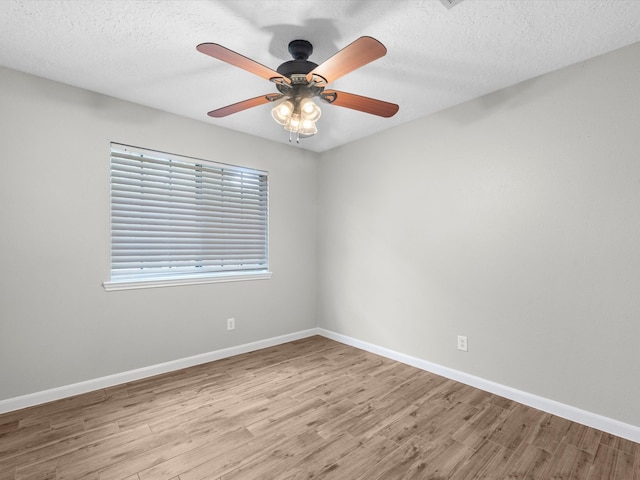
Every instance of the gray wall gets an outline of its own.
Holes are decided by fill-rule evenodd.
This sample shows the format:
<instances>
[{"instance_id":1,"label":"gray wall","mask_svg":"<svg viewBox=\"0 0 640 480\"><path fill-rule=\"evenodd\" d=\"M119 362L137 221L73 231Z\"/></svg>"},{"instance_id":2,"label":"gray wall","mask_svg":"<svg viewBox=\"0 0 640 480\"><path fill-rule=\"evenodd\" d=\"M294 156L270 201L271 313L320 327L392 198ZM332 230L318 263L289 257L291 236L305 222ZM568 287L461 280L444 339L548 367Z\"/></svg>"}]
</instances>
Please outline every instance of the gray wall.
<instances>
[{"instance_id":1,"label":"gray wall","mask_svg":"<svg viewBox=\"0 0 640 480\"><path fill-rule=\"evenodd\" d=\"M628 423L640 426L640 359L637 352L640 329L640 43L527 82L375 136L324 153L319 164L319 326L352 337ZM456 351L456 335L468 335L469 353Z\"/></svg>"},{"instance_id":2,"label":"gray wall","mask_svg":"<svg viewBox=\"0 0 640 480\"><path fill-rule=\"evenodd\" d=\"M0 187L0 400L109 375L316 327L316 201L317 159L314 154L161 112L31 76L0 68L0 158L1 164ZM109 145L112 141L267 170L270 174L270 266L274 276L268 280L106 292L100 284L109 278ZM236 317L236 331L226 332L226 317Z\"/></svg>"}]
</instances>

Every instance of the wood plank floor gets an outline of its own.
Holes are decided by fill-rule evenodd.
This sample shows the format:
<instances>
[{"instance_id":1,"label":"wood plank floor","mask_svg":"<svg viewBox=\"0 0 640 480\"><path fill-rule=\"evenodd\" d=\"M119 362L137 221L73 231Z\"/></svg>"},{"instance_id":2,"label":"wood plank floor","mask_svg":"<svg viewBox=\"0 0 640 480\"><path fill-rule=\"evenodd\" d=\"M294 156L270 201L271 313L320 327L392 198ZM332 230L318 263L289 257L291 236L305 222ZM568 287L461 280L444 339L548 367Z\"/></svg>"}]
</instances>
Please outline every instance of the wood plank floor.
<instances>
[{"instance_id":1,"label":"wood plank floor","mask_svg":"<svg viewBox=\"0 0 640 480\"><path fill-rule=\"evenodd\" d=\"M640 445L443 378L321 337L310 338L10 413L0 415L0 480L89 479L95 480L306 479L370 480L419 479L519 479L640 480Z\"/></svg>"}]
</instances>

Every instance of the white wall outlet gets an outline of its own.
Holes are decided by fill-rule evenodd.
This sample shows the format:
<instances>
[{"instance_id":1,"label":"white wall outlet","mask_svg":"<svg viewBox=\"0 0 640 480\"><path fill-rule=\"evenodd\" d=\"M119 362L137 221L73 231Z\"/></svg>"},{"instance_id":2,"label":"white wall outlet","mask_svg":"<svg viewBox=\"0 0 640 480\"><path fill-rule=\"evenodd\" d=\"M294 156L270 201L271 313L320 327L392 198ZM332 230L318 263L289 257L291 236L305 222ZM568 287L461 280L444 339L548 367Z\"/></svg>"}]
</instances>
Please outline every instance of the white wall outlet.
<instances>
[{"instance_id":1,"label":"white wall outlet","mask_svg":"<svg viewBox=\"0 0 640 480\"><path fill-rule=\"evenodd\" d=\"M468 344L467 337L468 336L458 335L457 340L457 346L458 350L463 351L468 351Z\"/></svg>"},{"instance_id":2,"label":"white wall outlet","mask_svg":"<svg viewBox=\"0 0 640 480\"><path fill-rule=\"evenodd\" d=\"M234 330L235 328L235 318L228 318L227 321L227 330Z\"/></svg>"}]
</instances>

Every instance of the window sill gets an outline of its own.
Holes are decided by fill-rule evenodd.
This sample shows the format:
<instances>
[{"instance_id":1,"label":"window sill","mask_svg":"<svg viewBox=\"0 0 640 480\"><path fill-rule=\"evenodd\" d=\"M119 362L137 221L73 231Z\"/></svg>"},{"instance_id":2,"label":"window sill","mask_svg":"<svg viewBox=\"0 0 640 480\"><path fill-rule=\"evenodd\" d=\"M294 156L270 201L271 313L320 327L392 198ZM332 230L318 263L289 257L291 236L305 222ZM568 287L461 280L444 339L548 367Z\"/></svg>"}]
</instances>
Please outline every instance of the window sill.
<instances>
[{"instance_id":1,"label":"window sill","mask_svg":"<svg viewBox=\"0 0 640 480\"><path fill-rule=\"evenodd\" d=\"M272 272L261 272L239 273L236 272L227 274L218 274L214 276L202 277L164 278L139 280L141 279L121 280L104 282L103 286L106 291L114 291L176 286L228 282L258 280L268 279L272 277Z\"/></svg>"}]
</instances>

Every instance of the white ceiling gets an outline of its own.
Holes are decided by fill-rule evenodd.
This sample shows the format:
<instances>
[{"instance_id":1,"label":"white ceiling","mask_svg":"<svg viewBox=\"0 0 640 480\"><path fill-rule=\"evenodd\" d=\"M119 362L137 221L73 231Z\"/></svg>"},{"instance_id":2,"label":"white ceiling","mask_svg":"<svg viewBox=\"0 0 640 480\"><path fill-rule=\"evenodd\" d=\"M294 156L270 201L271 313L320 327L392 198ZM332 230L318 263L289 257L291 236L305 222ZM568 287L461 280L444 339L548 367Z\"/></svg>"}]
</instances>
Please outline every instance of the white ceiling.
<instances>
[{"instance_id":1,"label":"white ceiling","mask_svg":"<svg viewBox=\"0 0 640 480\"><path fill-rule=\"evenodd\" d=\"M299 38L308 40L315 46L311 60L318 64L359 37L368 34L387 46L387 55L333 82L331 88L400 104L399 114L388 119L321 103L323 114L318 123L319 134L292 146L320 152L580 61L640 41L640 0L466 0L449 10L438 0L0 0L0 65L194 119L288 144L288 134L270 118L270 105L264 105L220 119L208 118L206 112L238 101L276 91L273 84L257 76L197 52L195 46L204 42L219 43L273 69L291 58L287 51L288 41Z\"/></svg>"}]
</instances>

